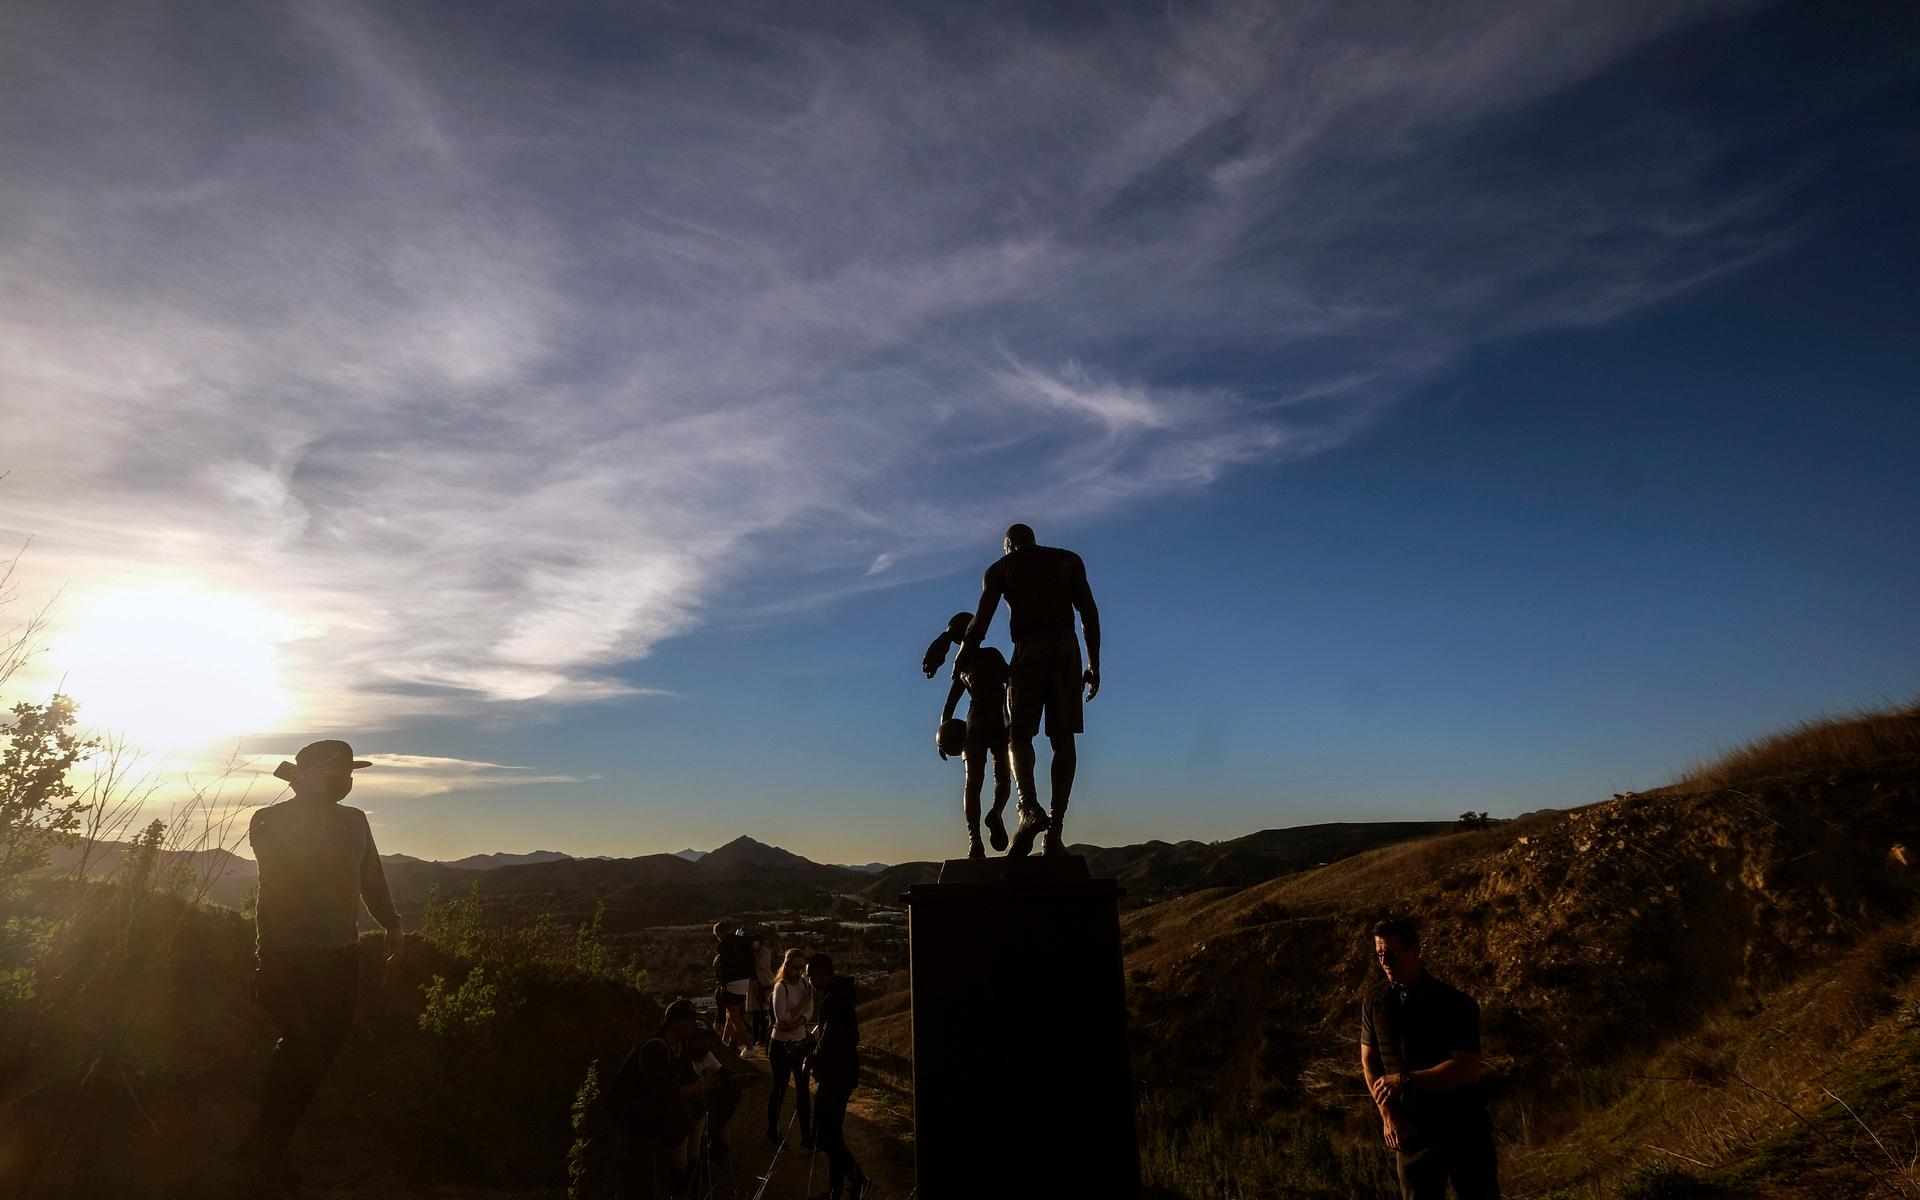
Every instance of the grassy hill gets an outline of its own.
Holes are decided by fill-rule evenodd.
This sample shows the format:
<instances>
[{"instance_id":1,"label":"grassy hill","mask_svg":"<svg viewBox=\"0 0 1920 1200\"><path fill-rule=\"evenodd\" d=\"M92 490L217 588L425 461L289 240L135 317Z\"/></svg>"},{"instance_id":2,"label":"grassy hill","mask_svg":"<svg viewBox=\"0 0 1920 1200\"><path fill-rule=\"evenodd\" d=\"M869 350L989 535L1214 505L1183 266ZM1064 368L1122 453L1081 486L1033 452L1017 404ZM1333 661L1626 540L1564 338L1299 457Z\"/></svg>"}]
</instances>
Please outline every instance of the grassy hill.
<instances>
[{"instance_id":1,"label":"grassy hill","mask_svg":"<svg viewBox=\"0 0 1920 1200\"><path fill-rule=\"evenodd\" d=\"M1150 1179L1184 1196L1391 1195L1373 1114L1357 1081L1357 1005L1374 978L1367 927L1390 912L1422 918L1430 969L1482 1001L1493 1104L1511 1196L1920 1195L1914 1126L1920 1111L1920 941L1914 902L1920 891L1920 706L1809 726L1745 748L1667 788L1498 827L1396 845L1247 889L1203 891L1131 914L1124 927Z\"/></svg>"}]
</instances>

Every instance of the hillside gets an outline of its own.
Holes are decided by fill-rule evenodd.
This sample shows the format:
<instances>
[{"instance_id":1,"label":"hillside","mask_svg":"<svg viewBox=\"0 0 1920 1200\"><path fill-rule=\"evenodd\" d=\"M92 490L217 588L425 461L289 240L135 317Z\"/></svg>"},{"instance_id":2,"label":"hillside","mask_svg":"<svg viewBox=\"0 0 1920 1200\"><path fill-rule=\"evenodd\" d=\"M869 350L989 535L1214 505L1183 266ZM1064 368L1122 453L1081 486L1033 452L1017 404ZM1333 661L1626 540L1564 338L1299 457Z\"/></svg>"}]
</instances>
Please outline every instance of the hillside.
<instances>
[{"instance_id":1,"label":"hillside","mask_svg":"<svg viewBox=\"0 0 1920 1200\"><path fill-rule=\"evenodd\" d=\"M1245 1171L1264 1163L1300 1195L1378 1190L1377 1126L1355 1075L1355 1033L1360 996L1374 981L1368 926L1390 912L1422 917L1430 969L1481 1000L1495 1113L1512 1195L1610 1195L1611 1181L1688 1173L1730 1195L1866 1195L1895 1161L1910 1179L1920 1054L1920 931L1914 923L1920 826L1920 708L1825 724L1762 743L1671 787L1479 832L1453 834L1371 851L1329 866L1237 891L1204 891L1133 913L1124 924L1138 1072L1160 1179L1178 1183L1195 1138L1239 1145ZM1347 1166L1292 1176L1302 1157L1330 1155ZM1868 1131L1903 1149L1890 1160L1873 1147ZM1791 1157L1795 1172L1765 1168Z\"/></svg>"},{"instance_id":2,"label":"hillside","mask_svg":"<svg viewBox=\"0 0 1920 1200\"><path fill-rule=\"evenodd\" d=\"M1665 788L1462 833L1436 825L1321 825L1221 841L1077 849L1133 892L1190 889L1143 904L1122 917L1145 1172L1157 1200L1392 1197L1397 1191L1354 1062L1358 1002L1376 980L1368 927L1383 914L1419 916L1430 970L1481 1000L1489 1090L1509 1197L1541 1200L1920 1196L1920 706L1806 726L1736 751ZM477 869L395 862L389 873L427 937L400 964L384 966L367 943L359 1025L307 1136L318 1195L556 1196L567 1103L587 1062L628 1045L658 1008L645 988L704 975L708 945L698 925L718 914L815 904L786 934L855 961L868 930L838 930L826 910L857 885L898 893L935 864L902 864L870 877L742 838L700 858L560 859ZM44 882L43 912L79 906L53 942L28 1019L0 1025L0 1191L27 1163L38 1195L161 1195L208 1177L210 1155L246 1117L270 1035L246 995L250 938L239 914ZM903 1123L913 1072L905 973L871 963L861 974L864 1074L860 1136L905 1179ZM438 1035L419 1024L434 975L456 984L484 965L498 993ZM621 942L619 930L676 923L693 927ZM607 921L576 930L604 902Z\"/></svg>"}]
</instances>

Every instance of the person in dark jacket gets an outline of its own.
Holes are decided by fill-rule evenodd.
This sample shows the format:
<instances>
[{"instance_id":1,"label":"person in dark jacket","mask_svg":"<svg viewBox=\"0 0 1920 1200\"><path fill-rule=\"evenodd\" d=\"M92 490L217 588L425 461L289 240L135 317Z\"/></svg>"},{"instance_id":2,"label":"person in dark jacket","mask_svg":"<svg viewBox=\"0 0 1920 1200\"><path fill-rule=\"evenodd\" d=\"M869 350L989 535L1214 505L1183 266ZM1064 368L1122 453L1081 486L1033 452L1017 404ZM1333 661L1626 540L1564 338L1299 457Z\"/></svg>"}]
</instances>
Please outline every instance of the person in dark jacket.
<instances>
[{"instance_id":1,"label":"person in dark jacket","mask_svg":"<svg viewBox=\"0 0 1920 1200\"><path fill-rule=\"evenodd\" d=\"M712 926L717 949L712 962L716 973L716 1021L721 1042L739 1052L750 1043L750 1036L746 1019L746 1004L755 973L755 965L751 942L732 922L722 919Z\"/></svg>"},{"instance_id":2,"label":"person in dark jacket","mask_svg":"<svg viewBox=\"0 0 1920 1200\"><path fill-rule=\"evenodd\" d=\"M828 1156L829 1184L823 1200L858 1200L869 1183L846 1144L844 1133L846 1109L859 1075L859 1034L854 1005L854 980L834 975L832 959L826 954L815 954L809 961L806 975L813 986L820 1018L812 1064L816 1088L814 1100L814 1136L817 1147Z\"/></svg>"}]
</instances>

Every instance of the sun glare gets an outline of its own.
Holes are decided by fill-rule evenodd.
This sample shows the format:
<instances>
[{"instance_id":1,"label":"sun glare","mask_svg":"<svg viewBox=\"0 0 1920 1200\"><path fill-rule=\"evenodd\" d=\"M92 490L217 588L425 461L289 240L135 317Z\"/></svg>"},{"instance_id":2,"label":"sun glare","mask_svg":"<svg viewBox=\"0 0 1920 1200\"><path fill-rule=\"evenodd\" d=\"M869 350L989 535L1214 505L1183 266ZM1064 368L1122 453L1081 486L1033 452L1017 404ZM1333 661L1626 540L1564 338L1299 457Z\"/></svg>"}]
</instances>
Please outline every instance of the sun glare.
<instances>
[{"instance_id":1,"label":"sun glare","mask_svg":"<svg viewBox=\"0 0 1920 1200\"><path fill-rule=\"evenodd\" d=\"M81 722L104 732L123 735L143 749L168 752L205 746L271 730L289 712L290 700L276 678L274 644L284 623L270 611L238 595L175 587L138 587L107 591L77 612L64 633L50 639L50 656L64 677L63 688L79 702Z\"/></svg>"}]
</instances>

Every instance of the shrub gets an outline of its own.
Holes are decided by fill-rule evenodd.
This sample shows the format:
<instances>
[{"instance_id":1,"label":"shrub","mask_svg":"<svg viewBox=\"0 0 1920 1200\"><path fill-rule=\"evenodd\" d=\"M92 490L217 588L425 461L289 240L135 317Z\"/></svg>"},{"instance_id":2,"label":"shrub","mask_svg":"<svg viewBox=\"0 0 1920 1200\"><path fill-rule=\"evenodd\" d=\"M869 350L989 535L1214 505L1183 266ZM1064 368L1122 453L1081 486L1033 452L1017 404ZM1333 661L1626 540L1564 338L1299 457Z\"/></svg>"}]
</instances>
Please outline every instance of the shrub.
<instances>
[{"instance_id":1,"label":"shrub","mask_svg":"<svg viewBox=\"0 0 1920 1200\"><path fill-rule=\"evenodd\" d=\"M604 1192L606 1124L597 1060L591 1063L571 1106L571 1127L575 1136L567 1154L568 1200L587 1200Z\"/></svg>"},{"instance_id":2,"label":"shrub","mask_svg":"<svg viewBox=\"0 0 1920 1200\"><path fill-rule=\"evenodd\" d=\"M485 966L475 966L457 987L449 988L444 976L434 975L430 984L421 986L426 1000L418 1019L419 1028L424 1032L443 1038L482 1036L491 1029L500 1014L500 989L498 984L487 982Z\"/></svg>"}]
</instances>

